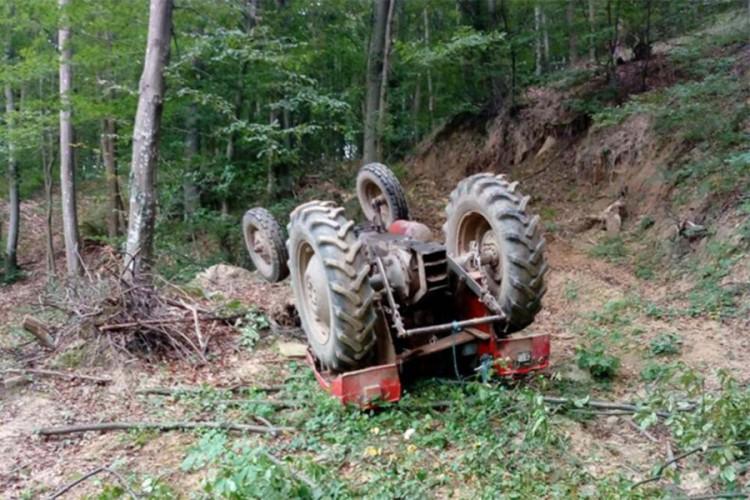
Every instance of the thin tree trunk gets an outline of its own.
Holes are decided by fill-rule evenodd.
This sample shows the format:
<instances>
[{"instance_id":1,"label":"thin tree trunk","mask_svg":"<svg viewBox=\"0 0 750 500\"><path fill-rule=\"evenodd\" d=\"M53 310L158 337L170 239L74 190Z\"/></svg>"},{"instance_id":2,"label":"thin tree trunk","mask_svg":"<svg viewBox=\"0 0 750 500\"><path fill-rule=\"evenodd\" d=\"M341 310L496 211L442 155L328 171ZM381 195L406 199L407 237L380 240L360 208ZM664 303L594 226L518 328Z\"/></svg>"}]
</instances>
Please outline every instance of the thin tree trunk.
<instances>
[{"instance_id":1,"label":"thin tree trunk","mask_svg":"<svg viewBox=\"0 0 750 500\"><path fill-rule=\"evenodd\" d=\"M377 133L378 111L382 72L387 17L390 9L391 0L382 0L375 3L373 28L368 52L367 65L367 87L365 105L363 152L363 162L368 163L377 160Z\"/></svg>"},{"instance_id":2,"label":"thin tree trunk","mask_svg":"<svg viewBox=\"0 0 750 500\"><path fill-rule=\"evenodd\" d=\"M68 275L73 276L78 275L80 271L79 256L79 240L77 212L75 172L72 144L74 139L74 135L71 117L71 107L70 94L72 86L72 80L70 34L70 28L66 13L70 0L59 0L59 7L62 12L62 23L58 32L58 44L60 52L59 79L59 90L61 102L60 119L60 165L62 210L66 263Z\"/></svg>"},{"instance_id":3,"label":"thin tree trunk","mask_svg":"<svg viewBox=\"0 0 750 500\"><path fill-rule=\"evenodd\" d=\"M427 73L428 106L430 131L433 129L434 123L434 111L435 105L433 89L433 83L431 70L428 66ZM430 43L430 31L428 11L426 7L423 12L425 47L429 47Z\"/></svg>"},{"instance_id":4,"label":"thin tree trunk","mask_svg":"<svg viewBox=\"0 0 750 500\"><path fill-rule=\"evenodd\" d=\"M269 200L273 200L275 198L277 190L277 176L276 167L274 161L273 154L269 153L267 160L267 179L266 194ZM269 123L272 127L277 120L277 110L271 109L269 116Z\"/></svg>"},{"instance_id":5,"label":"thin tree trunk","mask_svg":"<svg viewBox=\"0 0 750 500\"><path fill-rule=\"evenodd\" d=\"M590 61L595 64L596 60L596 22L594 0L588 0L588 16L590 33L589 54Z\"/></svg>"},{"instance_id":6,"label":"thin tree trunk","mask_svg":"<svg viewBox=\"0 0 750 500\"><path fill-rule=\"evenodd\" d=\"M517 72L517 54L515 44L511 30L508 11L507 2L503 1L501 5L501 13L504 30L507 35L510 49L511 67L511 81L510 98L511 108L515 103ZM543 11L542 13L542 20L544 23Z\"/></svg>"},{"instance_id":7,"label":"thin tree trunk","mask_svg":"<svg viewBox=\"0 0 750 500\"><path fill-rule=\"evenodd\" d=\"M19 235L20 215L20 202L18 184L17 162L15 156L15 146L13 137L15 121L15 109L14 94L10 83L5 83L6 119L8 130L8 141L7 145L8 155L8 169L9 203L8 207L9 215L8 235L6 245L6 275L11 276L17 271L17 251Z\"/></svg>"},{"instance_id":8,"label":"thin tree trunk","mask_svg":"<svg viewBox=\"0 0 750 500\"><path fill-rule=\"evenodd\" d=\"M41 151L44 181L45 203L45 233L46 267L48 276L51 277L56 274L56 268L54 252L54 245L52 224L53 214L53 184L52 167L54 160L54 153L52 143L52 137L46 126L41 135Z\"/></svg>"},{"instance_id":9,"label":"thin tree trunk","mask_svg":"<svg viewBox=\"0 0 750 500\"><path fill-rule=\"evenodd\" d=\"M40 149L43 171L45 199L45 233L46 267L48 280L55 276L56 269L52 223L53 213L53 180L52 169L55 157L54 146L54 139L50 130L47 124L48 111L45 107L43 114L45 121L41 131L40 140L41 145ZM39 95L41 99L44 95L44 78L40 78L39 83ZM54 81L52 81L52 92L54 92Z\"/></svg>"},{"instance_id":10,"label":"thin tree trunk","mask_svg":"<svg viewBox=\"0 0 750 500\"><path fill-rule=\"evenodd\" d=\"M534 6L534 17L535 39L535 73L538 78L542 73L542 45L541 22L541 7L538 2Z\"/></svg>"},{"instance_id":11,"label":"thin tree trunk","mask_svg":"<svg viewBox=\"0 0 750 500\"><path fill-rule=\"evenodd\" d=\"M125 261L125 278L131 281L139 280L148 267L152 256L156 210L155 180L159 149L160 127L165 88L164 71L169 56L172 12L172 0L151 0L147 44L143 72L140 80L138 104L133 133L133 147L130 180L130 202Z\"/></svg>"},{"instance_id":12,"label":"thin tree trunk","mask_svg":"<svg viewBox=\"0 0 750 500\"><path fill-rule=\"evenodd\" d=\"M643 43L645 44L645 56L642 68L642 75L641 90L645 92L647 89L647 80L649 64L651 56L651 24L652 0L646 0L646 26L644 39Z\"/></svg>"},{"instance_id":13,"label":"thin tree trunk","mask_svg":"<svg viewBox=\"0 0 750 500\"><path fill-rule=\"evenodd\" d=\"M575 9L574 0L568 0L566 8L566 19L568 31L569 64L573 65L578 62L578 38L577 29L575 25Z\"/></svg>"},{"instance_id":14,"label":"thin tree trunk","mask_svg":"<svg viewBox=\"0 0 750 500\"><path fill-rule=\"evenodd\" d=\"M415 89L413 97L412 108L412 113L414 122L413 125L413 135L412 139L414 143L417 141L420 135L419 119L419 115L421 110L421 85L422 75L420 74L417 78Z\"/></svg>"},{"instance_id":15,"label":"thin tree trunk","mask_svg":"<svg viewBox=\"0 0 750 500\"><path fill-rule=\"evenodd\" d=\"M385 29L385 36L383 54L382 75L381 77L378 110L377 131L377 137L376 141L379 159L383 157L383 145L385 122L387 111L387 97L388 81L390 66L390 58L392 42L392 33L394 14L394 8L397 0L390 0Z\"/></svg>"},{"instance_id":16,"label":"thin tree trunk","mask_svg":"<svg viewBox=\"0 0 750 500\"><path fill-rule=\"evenodd\" d=\"M543 8L541 11L541 17L542 31L544 54L544 61L543 68L548 69L550 65L550 47L549 32L547 22L546 14Z\"/></svg>"},{"instance_id":17,"label":"thin tree trunk","mask_svg":"<svg viewBox=\"0 0 750 500\"><path fill-rule=\"evenodd\" d=\"M111 238L116 238L121 234L120 215L120 210L121 206L118 173L116 161L115 140L117 132L116 129L116 123L113 118L109 117L102 120L101 146L102 158L104 164L107 189L107 218L108 236Z\"/></svg>"},{"instance_id":18,"label":"thin tree trunk","mask_svg":"<svg viewBox=\"0 0 750 500\"><path fill-rule=\"evenodd\" d=\"M200 145L197 123L197 107L195 103L191 103L186 121L186 125L187 133L185 147L186 162L188 167L183 178L183 200L184 216L186 220L191 219L198 209L200 204L200 195L195 180L196 170L196 165L199 153Z\"/></svg>"}]
</instances>

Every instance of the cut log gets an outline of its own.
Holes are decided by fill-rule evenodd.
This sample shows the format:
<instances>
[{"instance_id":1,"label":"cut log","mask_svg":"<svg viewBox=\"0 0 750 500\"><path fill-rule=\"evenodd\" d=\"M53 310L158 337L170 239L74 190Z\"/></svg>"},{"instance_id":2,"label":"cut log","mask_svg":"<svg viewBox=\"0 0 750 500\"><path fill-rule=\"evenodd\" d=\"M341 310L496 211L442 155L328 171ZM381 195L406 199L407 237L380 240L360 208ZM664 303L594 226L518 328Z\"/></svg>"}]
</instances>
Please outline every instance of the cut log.
<instances>
[{"instance_id":1,"label":"cut log","mask_svg":"<svg viewBox=\"0 0 750 500\"><path fill-rule=\"evenodd\" d=\"M50 331L49 325L31 316L24 316L22 323L22 328L33 335L42 346L49 349L55 349L55 343Z\"/></svg>"}]
</instances>

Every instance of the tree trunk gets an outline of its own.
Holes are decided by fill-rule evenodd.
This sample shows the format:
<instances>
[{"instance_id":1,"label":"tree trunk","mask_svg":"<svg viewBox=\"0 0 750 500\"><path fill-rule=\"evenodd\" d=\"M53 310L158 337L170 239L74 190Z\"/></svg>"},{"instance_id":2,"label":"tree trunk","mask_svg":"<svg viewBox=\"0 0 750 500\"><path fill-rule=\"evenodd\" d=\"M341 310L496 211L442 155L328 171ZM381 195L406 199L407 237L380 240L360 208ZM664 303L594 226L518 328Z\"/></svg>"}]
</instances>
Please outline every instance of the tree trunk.
<instances>
[{"instance_id":1,"label":"tree trunk","mask_svg":"<svg viewBox=\"0 0 750 500\"><path fill-rule=\"evenodd\" d=\"M391 52L394 11L395 5L397 0L390 0L385 29L385 36L383 54L382 74L381 79L379 96L377 128L377 137L376 141L378 154L378 158L383 158L383 144L385 124L385 120L387 112L387 99L388 79L390 64L389 60Z\"/></svg>"},{"instance_id":2,"label":"tree trunk","mask_svg":"<svg viewBox=\"0 0 750 500\"><path fill-rule=\"evenodd\" d=\"M195 103L191 103L186 122L187 135L186 137L185 150L187 169L183 178L183 200L184 216L185 220L191 219L198 209L200 204L200 195L195 180L197 164L200 146L199 135L197 125L197 107Z\"/></svg>"},{"instance_id":3,"label":"tree trunk","mask_svg":"<svg viewBox=\"0 0 750 500\"><path fill-rule=\"evenodd\" d=\"M387 0L375 1L373 26L368 53L367 66L367 87L365 105L363 152L363 162L368 163L377 160L377 133L378 111L382 72L385 40L386 24L391 1Z\"/></svg>"},{"instance_id":4,"label":"tree trunk","mask_svg":"<svg viewBox=\"0 0 750 500\"><path fill-rule=\"evenodd\" d=\"M45 233L46 267L48 279L55 275L56 269L52 223L53 209L53 181L52 168L54 161L54 146L53 137L46 123L41 132L40 141L40 150L43 170L45 201ZM44 94L44 78L40 78L39 85L39 94L41 98ZM49 115L45 108L43 111L45 118Z\"/></svg>"},{"instance_id":5,"label":"tree trunk","mask_svg":"<svg viewBox=\"0 0 750 500\"><path fill-rule=\"evenodd\" d=\"M72 145L74 138L73 128L71 118L71 109L70 94L72 86L72 80L70 34L70 28L66 13L70 0L59 0L59 7L62 12L62 23L58 32L58 44L60 52L59 79L59 90L61 102L60 119L60 159L61 195L66 264L68 275L73 276L78 275L80 271L79 258L79 239L77 213L75 170Z\"/></svg>"},{"instance_id":6,"label":"tree trunk","mask_svg":"<svg viewBox=\"0 0 750 500\"><path fill-rule=\"evenodd\" d=\"M6 276L11 276L17 271L17 249L19 236L20 214L20 201L19 197L17 163L15 156L15 148L13 136L13 130L15 123L15 107L13 90L10 84L6 82L5 86L6 114L6 120L8 128L8 141L7 145L8 155L8 165L9 207L8 205L9 216L8 235L6 245Z\"/></svg>"},{"instance_id":7,"label":"tree trunk","mask_svg":"<svg viewBox=\"0 0 750 500\"><path fill-rule=\"evenodd\" d=\"M548 69L550 65L550 46L549 33L546 16L544 9L541 9L541 21L542 27L543 47L544 51L543 68Z\"/></svg>"},{"instance_id":8,"label":"tree trunk","mask_svg":"<svg viewBox=\"0 0 750 500\"><path fill-rule=\"evenodd\" d=\"M45 232L46 268L48 276L51 277L56 274L56 269L52 223L53 213L53 184L52 167L54 160L54 154L51 134L46 128L42 131L41 142L41 151L44 181L45 203Z\"/></svg>"},{"instance_id":9,"label":"tree trunk","mask_svg":"<svg viewBox=\"0 0 750 500\"><path fill-rule=\"evenodd\" d=\"M434 123L434 99L432 73L429 67L427 71L428 106L430 130L432 130ZM424 32L425 44L428 48L430 44L430 36L429 17L427 7L423 11Z\"/></svg>"},{"instance_id":10,"label":"tree trunk","mask_svg":"<svg viewBox=\"0 0 750 500\"><path fill-rule=\"evenodd\" d=\"M588 0L588 14L590 34L589 55L590 61L595 64L596 60L596 22L594 0Z\"/></svg>"},{"instance_id":11,"label":"tree trunk","mask_svg":"<svg viewBox=\"0 0 750 500\"><path fill-rule=\"evenodd\" d=\"M569 64L573 65L578 62L578 40L577 29L575 25L575 9L574 0L568 0L566 8L566 19L568 31Z\"/></svg>"},{"instance_id":12,"label":"tree trunk","mask_svg":"<svg viewBox=\"0 0 750 500\"><path fill-rule=\"evenodd\" d=\"M535 39L535 73L538 78L542 73L542 46L541 23L541 7L537 2L534 6L534 17Z\"/></svg>"},{"instance_id":13,"label":"tree trunk","mask_svg":"<svg viewBox=\"0 0 750 500\"><path fill-rule=\"evenodd\" d=\"M171 28L172 0L151 0L147 41L144 65L139 87L139 97L133 133L133 147L130 180L130 202L125 261L125 278L131 281L139 280L147 269L152 257L156 208L155 180L159 148L160 126L165 88L164 79L164 71L169 55Z\"/></svg>"},{"instance_id":14,"label":"tree trunk","mask_svg":"<svg viewBox=\"0 0 750 500\"><path fill-rule=\"evenodd\" d=\"M121 216L120 212L121 206L118 172L116 161L116 123L114 119L110 117L102 120L101 146L102 158L104 164L107 189L107 220L108 234L109 238L117 238L121 233Z\"/></svg>"}]
</instances>

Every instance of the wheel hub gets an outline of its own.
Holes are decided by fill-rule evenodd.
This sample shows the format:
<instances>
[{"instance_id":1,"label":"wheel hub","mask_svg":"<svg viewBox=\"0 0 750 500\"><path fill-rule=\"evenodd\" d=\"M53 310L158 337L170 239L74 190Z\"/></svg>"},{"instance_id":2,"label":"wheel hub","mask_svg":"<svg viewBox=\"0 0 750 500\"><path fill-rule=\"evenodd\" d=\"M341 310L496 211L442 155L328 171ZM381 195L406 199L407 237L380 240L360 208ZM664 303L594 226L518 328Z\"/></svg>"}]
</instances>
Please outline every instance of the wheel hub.
<instances>
[{"instance_id":1,"label":"wheel hub","mask_svg":"<svg viewBox=\"0 0 750 500\"><path fill-rule=\"evenodd\" d=\"M328 298L327 280L324 267L320 259L317 255L313 255L310 259L305 270L303 278L303 284L305 296L305 300L312 324L313 333L319 342L326 343L330 333L330 306Z\"/></svg>"}]
</instances>

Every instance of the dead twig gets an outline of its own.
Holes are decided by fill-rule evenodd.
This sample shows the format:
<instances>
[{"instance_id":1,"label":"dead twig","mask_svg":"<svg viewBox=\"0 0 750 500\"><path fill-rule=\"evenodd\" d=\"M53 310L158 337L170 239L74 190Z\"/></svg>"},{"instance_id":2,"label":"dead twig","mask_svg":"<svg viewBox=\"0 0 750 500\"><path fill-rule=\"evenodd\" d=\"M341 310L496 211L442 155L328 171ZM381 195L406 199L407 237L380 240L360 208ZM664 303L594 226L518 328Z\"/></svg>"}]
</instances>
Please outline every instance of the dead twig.
<instances>
[{"instance_id":1,"label":"dead twig","mask_svg":"<svg viewBox=\"0 0 750 500\"><path fill-rule=\"evenodd\" d=\"M641 428L632 418L628 418L630 419L626 419L627 423L636 431L650 441L654 443L659 442L656 438L646 430Z\"/></svg>"},{"instance_id":2,"label":"dead twig","mask_svg":"<svg viewBox=\"0 0 750 500\"><path fill-rule=\"evenodd\" d=\"M621 410L633 414L643 410L644 407L632 404L624 403L593 400L588 400L581 406L586 407L610 410ZM575 403L572 399L560 397L546 396L543 399L545 403L560 405L574 405ZM669 412L657 411L656 413L659 417L666 418L670 416Z\"/></svg>"},{"instance_id":3,"label":"dead twig","mask_svg":"<svg viewBox=\"0 0 750 500\"><path fill-rule=\"evenodd\" d=\"M737 442L728 443L697 447L682 453L663 463L657 470L654 476L640 481L634 484L629 488L632 490L638 487L661 479L665 470L670 466L690 456L700 453L705 453L706 451L720 449L732 446L746 446L750 445L750 441L741 441Z\"/></svg>"},{"instance_id":4,"label":"dead twig","mask_svg":"<svg viewBox=\"0 0 750 500\"><path fill-rule=\"evenodd\" d=\"M2 370L6 373L14 373L24 375L36 375L72 379L86 380L100 384L107 384L112 382L112 379L107 377L99 377L68 372L42 369L21 369L9 368L11 369Z\"/></svg>"},{"instance_id":5,"label":"dead twig","mask_svg":"<svg viewBox=\"0 0 750 500\"><path fill-rule=\"evenodd\" d=\"M68 484L55 492L48 500L54 500L62 496L79 484L103 472L109 473L117 478L133 499L138 499L139 497L129 486L127 482L123 476L113 469L107 466L101 466L87 473L80 478Z\"/></svg>"},{"instance_id":6,"label":"dead twig","mask_svg":"<svg viewBox=\"0 0 750 500\"><path fill-rule=\"evenodd\" d=\"M142 320L129 322L110 324L105 324L98 327L101 332L109 331L131 329L140 326L155 326L190 321L190 318L184 318L176 317L174 318L170 318L147 320Z\"/></svg>"},{"instance_id":7,"label":"dead twig","mask_svg":"<svg viewBox=\"0 0 750 500\"><path fill-rule=\"evenodd\" d=\"M158 395L169 396L187 393L201 393L210 388L191 387L176 387L172 388L164 387L155 387L140 389L136 391L136 394L149 395ZM241 386L239 385L226 388L216 387L211 387L211 389L222 391L235 392L242 389L253 390L264 392L276 392L281 390L285 387L282 385L271 385L265 386L261 385L253 386Z\"/></svg>"},{"instance_id":8,"label":"dead twig","mask_svg":"<svg viewBox=\"0 0 750 500\"><path fill-rule=\"evenodd\" d=\"M41 428L35 432L45 436L70 434L92 431L100 432L137 429L150 429L162 431L193 429L204 429L208 428L253 433L271 433L269 427L228 422L217 422L211 421L201 422L178 421L174 422L114 422L79 424L66 426ZM287 427L274 427L274 431L291 432L295 428Z\"/></svg>"}]
</instances>

